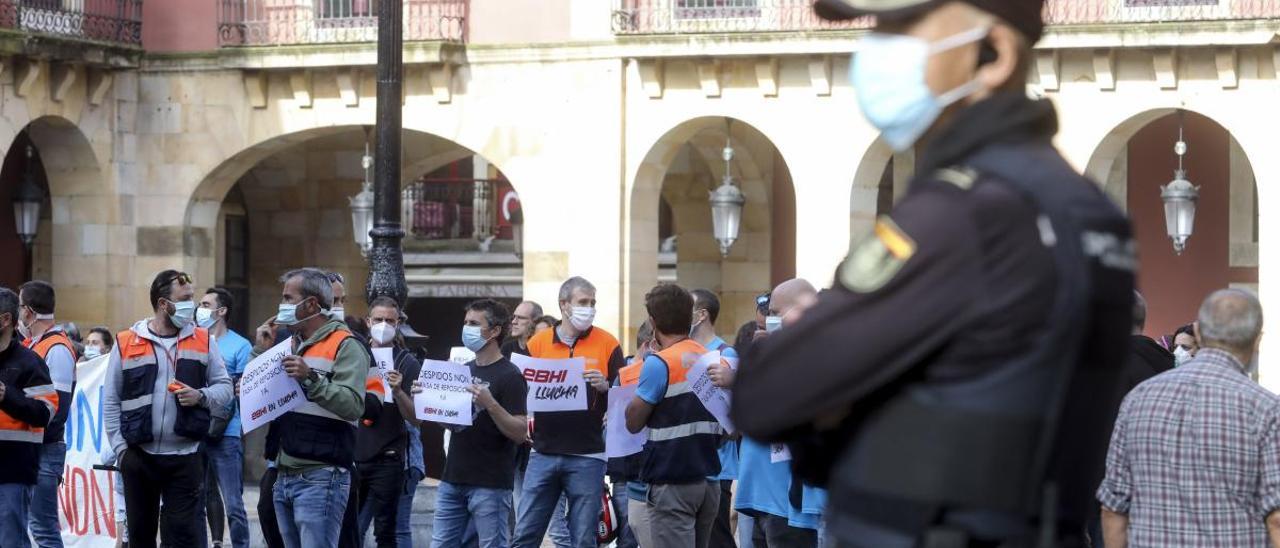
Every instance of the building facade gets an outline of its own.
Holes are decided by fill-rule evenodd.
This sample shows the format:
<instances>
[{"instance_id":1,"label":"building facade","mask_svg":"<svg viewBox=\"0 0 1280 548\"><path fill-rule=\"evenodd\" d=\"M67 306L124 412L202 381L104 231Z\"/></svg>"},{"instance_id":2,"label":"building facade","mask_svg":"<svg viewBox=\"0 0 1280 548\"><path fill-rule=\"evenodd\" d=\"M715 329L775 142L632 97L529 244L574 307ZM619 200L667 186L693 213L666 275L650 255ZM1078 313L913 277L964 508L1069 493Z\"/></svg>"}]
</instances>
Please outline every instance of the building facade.
<instances>
[{"instance_id":1,"label":"building facade","mask_svg":"<svg viewBox=\"0 0 1280 548\"><path fill-rule=\"evenodd\" d=\"M794 275L827 285L850 243L900 196L913 170L914 154L893 154L861 116L847 74L866 21L835 25L814 18L808 0L405 0L404 211L411 322L441 349L457 342L463 301L480 296L539 301L554 315L557 286L569 275L584 275L599 287L599 324L628 340L644 317L643 293L662 279L723 294L725 335L752 317L753 296ZM368 177L363 162L374 122L375 2L370 0L0 0L0 153L0 203L9 203L26 182L45 190L44 208L28 257L7 207L0 207L0 284L12 286L34 276L58 286L60 319L119 329L148 314L147 287L156 271L183 268L202 285L228 285L246 300L236 325L255 326L274 313L282 271L307 264L343 272L357 296L367 275L348 203ZM1280 222L1260 216L1280 195L1266 184L1280 179L1280 157L1267 152L1279 120L1280 0L1049 0L1045 13L1052 26L1038 48L1028 92L1047 97L1060 108L1062 152L1132 214L1140 243L1142 288L1151 304L1151 335L1165 334L1190 321L1207 291L1229 285L1259 288L1267 313L1280 318L1280 295L1266 289L1280 271L1280 246ZM1173 254L1158 188L1173 179L1179 128L1189 146L1185 168L1201 192L1195 232L1182 256ZM708 193L728 175L747 197L739 239L723 258L712 231ZM1263 359L1263 382L1280 383L1280 369L1270 375Z\"/></svg>"}]
</instances>

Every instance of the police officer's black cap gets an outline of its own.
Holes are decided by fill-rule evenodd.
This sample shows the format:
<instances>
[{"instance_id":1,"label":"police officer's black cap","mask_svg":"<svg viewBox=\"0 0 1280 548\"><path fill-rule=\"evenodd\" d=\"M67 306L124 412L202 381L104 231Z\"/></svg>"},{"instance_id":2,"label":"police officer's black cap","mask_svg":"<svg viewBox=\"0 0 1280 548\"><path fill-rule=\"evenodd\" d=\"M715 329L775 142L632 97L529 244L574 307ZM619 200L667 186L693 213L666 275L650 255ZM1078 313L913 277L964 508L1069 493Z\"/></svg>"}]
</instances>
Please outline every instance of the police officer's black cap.
<instances>
[{"instance_id":1,"label":"police officer's black cap","mask_svg":"<svg viewBox=\"0 0 1280 548\"><path fill-rule=\"evenodd\" d=\"M830 20L841 20L873 15L885 20L891 20L911 17L922 14L951 0L816 0L815 10L820 17ZM1042 15L1044 0L960 0L999 17L1011 26L1019 30L1033 43L1039 40L1045 28Z\"/></svg>"}]
</instances>

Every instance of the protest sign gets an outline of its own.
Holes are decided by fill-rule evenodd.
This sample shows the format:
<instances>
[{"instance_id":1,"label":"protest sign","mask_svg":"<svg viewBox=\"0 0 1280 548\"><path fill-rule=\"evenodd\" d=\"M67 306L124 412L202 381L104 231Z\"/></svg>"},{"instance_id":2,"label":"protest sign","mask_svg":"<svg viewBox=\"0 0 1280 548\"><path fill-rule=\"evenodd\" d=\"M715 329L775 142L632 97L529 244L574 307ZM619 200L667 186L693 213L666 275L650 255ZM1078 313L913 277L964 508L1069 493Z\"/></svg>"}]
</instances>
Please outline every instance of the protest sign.
<instances>
[{"instance_id":1,"label":"protest sign","mask_svg":"<svg viewBox=\"0 0 1280 548\"><path fill-rule=\"evenodd\" d=\"M388 378L389 373L394 370L394 357L392 348L374 348L372 351L375 365L379 372L381 378L383 389L383 403L390 403L394 401L393 395Z\"/></svg>"},{"instance_id":2,"label":"protest sign","mask_svg":"<svg viewBox=\"0 0 1280 548\"><path fill-rule=\"evenodd\" d=\"M701 355L687 373L687 377L690 388L706 408L729 433L736 431L729 417L730 401L730 395L728 391L714 385L708 374L709 367L716 364L729 365L723 362L720 351L714 351Z\"/></svg>"},{"instance_id":3,"label":"protest sign","mask_svg":"<svg viewBox=\"0 0 1280 548\"><path fill-rule=\"evenodd\" d=\"M418 382L423 390L414 396L415 415L422 420L464 426L472 425L473 416L472 409L473 396L466 389L472 385L472 377L468 366L444 361L424 360Z\"/></svg>"},{"instance_id":4,"label":"protest sign","mask_svg":"<svg viewBox=\"0 0 1280 548\"><path fill-rule=\"evenodd\" d=\"M116 499L113 491L115 483L121 481L116 471L94 470L93 466L104 464L101 454L112 455L111 443L104 429L102 399L109 355L79 363L76 368L77 379L66 424L65 437L67 449L63 471L63 480L58 490L58 508L63 545L75 548L114 548L117 539L123 532L116 527Z\"/></svg>"},{"instance_id":5,"label":"protest sign","mask_svg":"<svg viewBox=\"0 0 1280 548\"><path fill-rule=\"evenodd\" d=\"M587 409L586 386L583 379L585 361L582 357L556 360L533 358L514 353L510 359L522 372L528 385L527 408L529 412L578 411Z\"/></svg>"},{"instance_id":6,"label":"protest sign","mask_svg":"<svg viewBox=\"0 0 1280 548\"><path fill-rule=\"evenodd\" d=\"M608 396L606 435L606 458L613 458L624 457L638 453L642 450L647 438L648 428L643 429L638 433L632 434L627 430L625 413L628 405L634 398L638 385L611 387Z\"/></svg>"},{"instance_id":7,"label":"protest sign","mask_svg":"<svg viewBox=\"0 0 1280 548\"><path fill-rule=\"evenodd\" d=\"M292 340L286 340L260 355L248 364L241 379L240 408L242 427L245 434L304 404L306 400L300 384L285 373L282 363L283 359L292 353Z\"/></svg>"},{"instance_id":8,"label":"protest sign","mask_svg":"<svg viewBox=\"0 0 1280 548\"><path fill-rule=\"evenodd\" d=\"M464 365L476 359L476 356L474 352L465 347L452 347L450 351L450 356L449 361L458 364Z\"/></svg>"}]
</instances>

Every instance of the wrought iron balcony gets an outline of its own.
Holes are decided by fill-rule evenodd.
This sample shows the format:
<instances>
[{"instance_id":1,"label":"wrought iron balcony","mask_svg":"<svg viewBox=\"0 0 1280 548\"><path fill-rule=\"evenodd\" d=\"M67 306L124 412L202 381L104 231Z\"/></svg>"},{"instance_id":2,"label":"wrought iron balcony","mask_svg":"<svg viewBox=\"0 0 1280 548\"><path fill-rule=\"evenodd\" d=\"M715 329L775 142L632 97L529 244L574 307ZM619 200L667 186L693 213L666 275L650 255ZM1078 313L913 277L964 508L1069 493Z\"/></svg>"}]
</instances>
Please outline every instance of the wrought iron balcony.
<instances>
[{"instance_id":1,"label":"wrought iron balcony","mask_svg":"<svg viewBox=\"0 0 1280 548\"><path fill-rule=\"evenodd\" d=\"M0 0L0 28L35 34L72 39L137 46L141 45L142 11L142 0Z\"/></svg>"},{"instance_id":2,"label":"wrought iron balcony","mask_svg":"<svg viewBox=\"0 0 1280 548\"><path fill-rule=\"evenodd\" d=\"M812 9L813 0L615 0L612 25L615 33L623 35L736 33L844 30L870 27L870 18L835 23L819 19ZM1205 21L1258 20L1280 17L1280 0L1047 0L1044 13L1047 24L1056 26Z\"/></svg>"},{"instance_id":3,"label":"wrought iron balcony","mask_svg":"<svg viewBox=\"0 0 1280 548\"><path fill-rule=\"evenodd\" d=\"M217 0L219 40L221 46L249 46L351 43L373 43L377 39L376 0ZM469 0L404 0L404 40L465 42Z\"/></svg>"}]
</instances>

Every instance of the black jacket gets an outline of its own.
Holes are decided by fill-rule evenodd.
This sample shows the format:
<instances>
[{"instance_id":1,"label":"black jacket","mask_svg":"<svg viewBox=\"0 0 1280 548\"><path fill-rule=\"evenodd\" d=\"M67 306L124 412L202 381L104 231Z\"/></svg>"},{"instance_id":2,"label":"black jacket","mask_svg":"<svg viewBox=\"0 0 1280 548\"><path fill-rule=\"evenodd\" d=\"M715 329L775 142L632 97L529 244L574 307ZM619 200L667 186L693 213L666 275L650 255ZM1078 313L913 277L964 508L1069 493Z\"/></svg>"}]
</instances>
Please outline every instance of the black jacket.
<instances>
[{"instance_id":1,"label":"black jacket","mask_svg":"<svg viewBox=\"0 0 1280 548\"><path fill-rule=\"evenodd\" d=\"M1132 335L1130 342L1130 355L1125 367L1124 393L1127 393L1141 383L1159 374L1173 369L1175 365L1175 356L1154 340L1143 335Z\"/></svg>"},{"instance_id":2,"label":"black jacket","mask_svg":"<svg viewBox=\"0 0 1280 548\"><path fill-rule=\"evenodd\" d=\"M32 485L37 481L39 466L39 453L43 438L43 430L50 422L57 404L57 396L51 381L47 366L36 353L24 347L15 338L5 350L0 350L0 381L5 387L4 397L0 399L0 432L5 433L5 439L0 441L0 484L8 483ZM31 396L31 392L39 392L41 400Z\"/></svg>"},{"instance_id":3,"label":"black jacket","mask_svg":"<svg viewBox=\"0 0 1280 548\"><path fill-rule=\"evenodd\" d=\"M733 401L733 421L746 435L767 442L789 442L797 473L816 483L832 482L828 513L837 538L843 512L855 506L877 505L870 513L882 515L901 531L941 518L943 506L909 504L896 508L870 500L841 486L858 485L873 467L862 466L864 425L883 417L890 404L911 399L920 389L936 391L1000 376L1007 365L1035 352L1058 319L1050 315L1062 280L1052 250L1056 238L1089 250L1087 265L1076 263L1075 273L1090 278L1076 339L1057 343L1071 348L1082 372L1111 372L1096 388L1096 400L1067 399L1064 416L1083 413L1088 419L1063 426L1055 439L1080 439L1054 446L1068 448L1050 465L1056 476L1063 461L1087 461L1088 477L1062 483L1079 515L1100 475L1106 445L1096 425L1118 394L1118 374L1126 356L1131 312L1134 263L1127 221L1099 189L1072 170L1051 147L1057 118L1050 103L1007 92L961 110L924 151L908 193L862 242L855 245L835 277L837 282L800 321L756 343L741 364ZM1065 239L1076 232L1046 228L1042 211L1022 189L1052 182L1056 193L1070 195L1071 214L1080 213L1080 229L1102 226L1087 243ZM992 160L992 154L1008 154L996 163L1023 166L1027 177L1014 183L967 167L973 159ZM912 431L902 431L898 440L928 449L930 441ZM1039 405L1039 390L1019 395L1025 408ZM988 397L977 389L970 400L982 409ZM900 460L920 460L929 450ZM1029 158L1046 161L1026 167Z\"/></svg>"}]
</instances>

